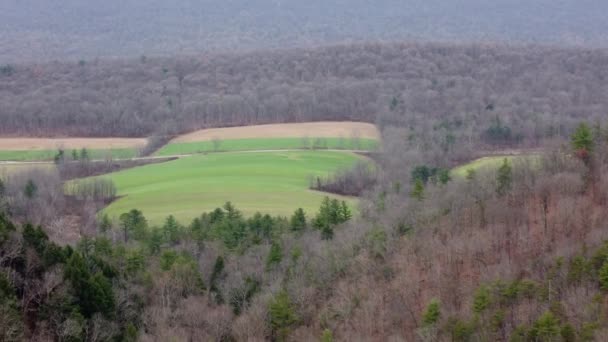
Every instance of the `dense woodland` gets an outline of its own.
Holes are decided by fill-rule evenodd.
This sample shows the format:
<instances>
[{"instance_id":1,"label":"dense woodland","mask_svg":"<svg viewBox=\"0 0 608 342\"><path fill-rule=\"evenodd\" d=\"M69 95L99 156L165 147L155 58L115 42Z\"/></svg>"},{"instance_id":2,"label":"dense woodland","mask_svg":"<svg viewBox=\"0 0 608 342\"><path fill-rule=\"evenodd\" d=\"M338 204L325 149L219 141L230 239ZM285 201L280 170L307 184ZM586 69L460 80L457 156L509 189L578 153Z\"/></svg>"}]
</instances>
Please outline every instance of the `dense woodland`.
<instances>
[{"instance_id":1,"label":"dense woodland","mask_svg":"<svg viewBox=\"0 0 608 342\"><path fill-rule=\"evenodd\" d=\"M311 187L362 195L358 214L353 216L341 202L326 200L315 214L295 209L292 217L275 217L262 213L247 218L229 203L190 222L178 222L170 216L162 227L149 226L143 213L134 208L114 222L94 213L116 194L112 184L84 182L65 192L61 175L42 171L17 174L0 185L0 292L0 327L6 340L166 341L215 340L331 341L336 340L441 341L602 341L607 339L608 252L607 248L608 152L606 51L449 45L373 44L218 56L201 59L150 59L13 66L1 77L3 134L164 135L198 127L269 122L352 119L378 122L383 138L382 150L373 155L375 169L354 168L327 179L311 180ZM461 177L448 171L457 163L474 158L481 150L537 147L535 156L505 162L496 169L471 171Z\"/></svg>"},{"instance_id":2,"label":"dense woodland","mask_svg":"<svg viewBox=\"0 0 608 342\"><path fill-rule=\"evenodd\" d=\"M103 60L5 65L0 70L0 135L138 136L169 135L201 127L238 125L258 123L328 120L359 120L379 123L382 129L388 125L412 128L417 134L431 130L444 136L446 143L477 145L480 141L496 145L519 143L533 146L542 138L560 135L565 137L580 120L594 121L602 116L607 104L608 54L605 50L589 50L481 45L462 46L439 44L365 44L238 54L216 54L203 57L157 59Z\"/></svg>"}]
</instances>

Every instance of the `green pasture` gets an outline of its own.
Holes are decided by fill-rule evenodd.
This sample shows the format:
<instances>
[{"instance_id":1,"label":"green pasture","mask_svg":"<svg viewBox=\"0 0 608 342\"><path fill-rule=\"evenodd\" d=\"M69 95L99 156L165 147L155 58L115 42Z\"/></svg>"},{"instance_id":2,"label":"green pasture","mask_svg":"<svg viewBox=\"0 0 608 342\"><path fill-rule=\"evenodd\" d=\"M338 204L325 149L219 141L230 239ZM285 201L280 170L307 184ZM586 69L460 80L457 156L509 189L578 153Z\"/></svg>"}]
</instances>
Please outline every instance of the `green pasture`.
<instances>
[{"instance_id":1,"label":"green pasture","mask_svg":"<svg viewBox=\"0 0 608 342\"><path fill-rule=\"evenodd\" d=\"M363 150L367 151L376 149L379 141L372 139L342 138L256 138L252 139L242 139L226 140L206 141L186 143L170 143L155 153L161 156L203 153L237 151L266 150L301 149L313 149L317 150L328 149Z\"/></svg>"},{"instance_id":2,"label":"green pasture","mask_svg":"<svg viewBox=\"0 0 608 342\"><path fill-rule=\"evenodd\" d=\"M472 161L466 164L461 165L451 170L451 174L458 177L466 177L468 170L497 170L501 165L506 158L511 164L515 163L528 161L535 162L539 162L539 156L535 154L529 154L525 155L517 155L499 156L495 156L483 157Z\"/></svg>"},{"instance_id":3,"label":"green pasture","mask_svg":"<svg viewBox=\"0 0 608 342\"><path fill-rule=\"evenodd\" d=\"M148 165L118 172L104 176L113 180L118 190L119 199L103 211L115 220L123 213L135 208L141 210L152 224L161 224L168 215L174 215L180 222L187 224L202 213L222 206L225 202L230 201L247 216L258 211L271 214L289 216L300 206L306 211L309 218L315 214L325 194L308 190L310 176L326 176L339 169L348 167L355 163L360 157L352 153L324 151L286 151L284 152L263 152L221 153L192 156L165 163ZM353 207L356 203L356 199L333 196L345 200Z\"/></svg>"},{"instance_id":4,"label":"green pasture","mask_svg":"<svg viewBox=\"0 0 608 342\"><path fill-rule=\"evenodd\" d=\"M48 161L53 160L58 150L22 150L20 151L0 151L0 161ZM102 149L95 149L87 150L91 159L101 159L110 158L115 159L132 158L137 156L137 150L132 148L125 148L121 149L112 149L108 150ZM65 150L66 158L71 159L72 157L72 150ZM76 151L80 154L80 149Z\"/></svg>"}]
</instances>

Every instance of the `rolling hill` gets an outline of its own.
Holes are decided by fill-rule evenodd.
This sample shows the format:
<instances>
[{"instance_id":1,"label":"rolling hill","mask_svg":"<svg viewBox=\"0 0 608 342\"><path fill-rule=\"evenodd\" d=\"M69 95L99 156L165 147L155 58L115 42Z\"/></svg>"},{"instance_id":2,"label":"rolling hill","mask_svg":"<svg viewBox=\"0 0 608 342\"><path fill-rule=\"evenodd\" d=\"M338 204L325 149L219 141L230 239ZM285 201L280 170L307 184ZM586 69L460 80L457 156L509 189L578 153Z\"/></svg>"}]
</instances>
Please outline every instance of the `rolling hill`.
<instances>
[{"instance_id":1,"label":"rolling hill","mask_svg":"<svg viewBox=\"0 0 608 342\"><path fill-rule=\"evenodd\" d=\"M75 0L60 1L30 0L30 1L0 1L0 21L3 33L0 37L0 61L8 62L92 59L98 57L127 57L194 54L212 51L232 51L292 47L309 47L324 44L379 40L424 40L456 42L489 41L597 46L608 46L605 34L608 24L603 17L608 7L605 1L497 0L493 1L475 0L448 1L436 0L380 0L371 2L362 0L307 1L289 0L236 0L228 1L206 0L201 1L185 0L178 3L165 0L114 0L92 3Z\"/></svg>"}]
</instances>

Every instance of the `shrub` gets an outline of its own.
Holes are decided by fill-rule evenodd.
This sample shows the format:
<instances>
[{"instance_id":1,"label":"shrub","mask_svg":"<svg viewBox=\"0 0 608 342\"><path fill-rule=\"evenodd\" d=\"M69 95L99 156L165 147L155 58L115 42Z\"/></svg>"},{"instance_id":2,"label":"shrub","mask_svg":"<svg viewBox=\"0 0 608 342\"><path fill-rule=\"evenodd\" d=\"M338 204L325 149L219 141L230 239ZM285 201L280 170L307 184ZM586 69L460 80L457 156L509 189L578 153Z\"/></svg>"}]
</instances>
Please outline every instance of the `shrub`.
<instances>
[{"instance_id":1,"label":"shrub","mask_svg":"<svg viewBox=\"0 0 608 342\"><path fill-rule=\"evenodd\" d=\"M422 319L424 327L425 326L429 326L433 325L437 323L440 317L440 303L437 299L433 299L429 304L423 315L423 319Z\"/></svg>"},{"instance_id":2,"label":"shrub","mask_svg":"<svg viewBox=\"0 0 608 342\"><path fill-rule=\"evenodd\" d=\"M489 290L484 286L483 286L479 288L475 294L475 296L473 304L473 311L477 314L479 314L486 310L490 304L490 299L491 301Z\"/></svg>"},{"instance_id":3,"label":"shrub","mask_svg":"<svg viewBox=\"0 0 608 342\"><path fill-rule=\"evenodd\" d=\"M584 277L590 274L590 265L587 261L583 256L576 256L570 261L568 270L567 279L569 283L578 283L582 281Z\"/></svg>"},{"instance_id":4,"label":"shrub","mask_svg":"<svg viewBox=\"0 0 608 342\"><path fill-rule=\"evenodd\" d=\"M474 328L472 324L460 320L456 320L451 323L451 329L452 341L457 342L465 342L470 341L472 336L474 332Z\"/></svg>"},{"instance_id":5,"label":"shrub","mask_svg":"<svg viewBox=\"0 0 608 342\"><path fill-rule=\"evenodd\" d=\"M544 312L535 323L529 333L529 336L532 340L542 342L549 342L555 340L560 333L559 322L557 318L549 311Z\"/></svg>"},{"instance_id":6,"label":"shrub","mask_svg":"<svg viewBox=\"0 0 608 342\"><path fill-rule=\"evenodd\" d=\"M321 342L333 342L333 334L331 330L327 329L325 329L322 334L321 338Z\"/></svg>"},{"instance_id":7,"label":"shrub","mask_svg":"<svg viewBox=\"0 0 608 342\"><path fill-rule=\"evenodd\" d=\"M603 290L608 290L608 261L605 261L601 268L599 272L599 279L600 285Z\"/></svg>"},{"instance_id":8,"label":"shrub","mask_svg":"<svg viewBox=\"0 0 608 342\"><path fill-rule=\"evenodd\" d=\"M529 339L527 339L528 332L525 326L519 326L514 329L512 333L511 332L510 342L525 342Z\"/></svg>"},{"instance_id":9,"label":"shrub","mask_svg":"<svg viewBox=\"0 0 608 342\"><path fill-rule=\"evenodd\" d=\"M560 334L562 338L562 341L567 342L572 342L576 341L576 332L574 328L571 324L567 323L562 326L562 327L560 331Z\"/></svg>"}]
</instances>

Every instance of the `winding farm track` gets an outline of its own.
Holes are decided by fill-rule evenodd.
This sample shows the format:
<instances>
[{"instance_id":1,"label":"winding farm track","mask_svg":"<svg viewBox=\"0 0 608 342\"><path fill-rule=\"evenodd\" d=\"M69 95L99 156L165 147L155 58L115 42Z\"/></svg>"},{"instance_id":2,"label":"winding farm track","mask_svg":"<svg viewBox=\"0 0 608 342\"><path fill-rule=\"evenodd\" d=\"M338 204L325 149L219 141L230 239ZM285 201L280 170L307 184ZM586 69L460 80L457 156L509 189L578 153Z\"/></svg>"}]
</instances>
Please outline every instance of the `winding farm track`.
<instances>
[{"instance_id":1,"label":"winding farm track","mask_svg":"<svg viewBox=\"0 0 608 342\"><path fill-rule=\"evenodd\" d=\"M169 159L190 157L200 155L224 153L222 154L233 153L270 153L287 152L310 151L338 152L353 153L370 153L366 150L335 149L269 149L267 150L252 150L216 152L201 153L183 154L174 155L152 156L116 159L112 159L112 161L133 161L150 160ZM55 163L52 161L0 161L0 166L23 165L51 165ZM91 162L102 162L107 161L104 159L95 159Z\"/></svg>"}]
</instances>

